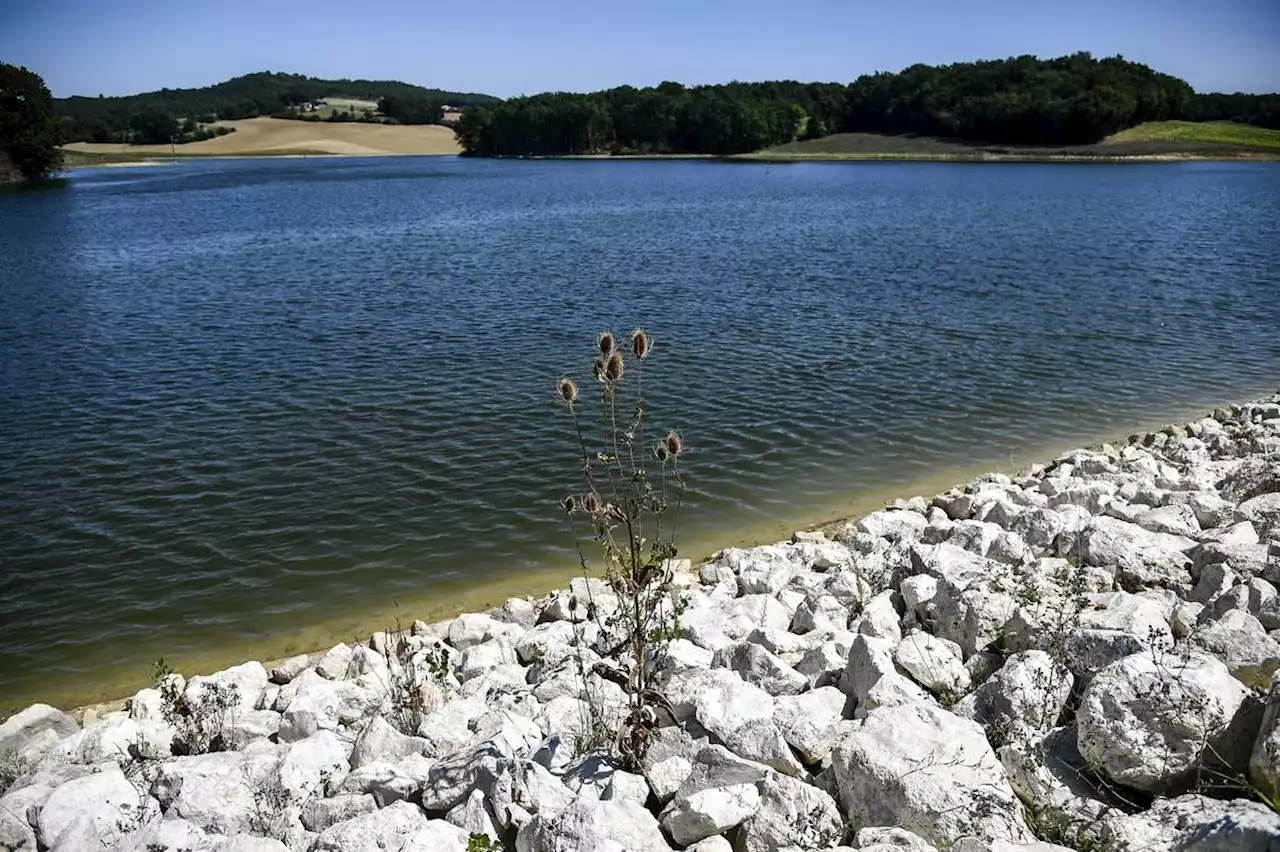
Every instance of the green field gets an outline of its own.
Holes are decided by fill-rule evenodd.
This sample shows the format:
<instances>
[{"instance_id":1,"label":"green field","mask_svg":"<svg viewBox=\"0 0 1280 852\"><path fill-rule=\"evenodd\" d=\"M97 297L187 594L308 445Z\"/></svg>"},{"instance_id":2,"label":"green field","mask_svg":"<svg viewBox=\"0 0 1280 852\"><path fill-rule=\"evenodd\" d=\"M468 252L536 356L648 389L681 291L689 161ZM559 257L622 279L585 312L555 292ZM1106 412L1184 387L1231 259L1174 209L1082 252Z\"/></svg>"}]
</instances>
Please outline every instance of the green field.
<instances>
[{"instance_id":1,"label":"green field","mask_svg":"<svg viewBox=\"0 0 1280 852\"><path fill-rule=\"evenodd\" d=\"M1209 144L1275 150L1280 149L1280 131L1243 124L1220 122L1200 122L1169 121L1146 123L1117 133L1104 141L1102 145L1144 142L1168 142L1192 145Z\"/></svg>"}]
</instances>

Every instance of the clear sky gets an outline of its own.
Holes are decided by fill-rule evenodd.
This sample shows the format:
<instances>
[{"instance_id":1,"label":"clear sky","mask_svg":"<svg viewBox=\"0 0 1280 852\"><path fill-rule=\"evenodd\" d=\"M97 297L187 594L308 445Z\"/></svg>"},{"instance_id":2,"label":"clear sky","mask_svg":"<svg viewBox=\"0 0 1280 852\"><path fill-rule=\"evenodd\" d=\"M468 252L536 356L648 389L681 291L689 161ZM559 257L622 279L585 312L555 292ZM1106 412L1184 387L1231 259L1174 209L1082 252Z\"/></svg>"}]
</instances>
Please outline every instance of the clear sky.
<instances>
[{"instance_id":1,"label":"clear sky","mask_svg":"<svg viewBox=\"0 0 1280 852\"><path fill-rule=\"evenodd\" d=\"M0 61L25 65L43 76L55 96L113 94L205 85L257 70L287 71L315 76L396 79L433 87L508 96L551 90L586 91L626 84L644 86L671 79L690 84L741 80L790 79L846 82L871 71L1024 54L1053 56L1085 50L1099 56L1119 54L1188 80L1197 91L1280 91L1280 0L797 0L643 0L592 2L556 0L366 0L357 3L326 0L0 0Z\"/></svg>"}]
</instances>

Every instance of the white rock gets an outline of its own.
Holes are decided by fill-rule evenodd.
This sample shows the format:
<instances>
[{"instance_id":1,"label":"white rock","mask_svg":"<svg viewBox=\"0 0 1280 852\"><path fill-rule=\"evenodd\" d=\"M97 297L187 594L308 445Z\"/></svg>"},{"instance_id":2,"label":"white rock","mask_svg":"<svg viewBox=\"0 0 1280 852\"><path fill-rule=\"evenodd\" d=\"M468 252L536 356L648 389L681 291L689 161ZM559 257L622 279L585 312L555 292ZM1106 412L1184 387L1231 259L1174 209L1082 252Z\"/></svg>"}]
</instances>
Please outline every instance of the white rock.
<instances>
[{"instance_id":1,"label":"white rock","mask_svg":"<svg viewBox=\"0 0 1280 852\"><path fill-rule=\"evenodd\" d=\"M857 531L871 536L887 538L892 541L916 539L927 525L927 519L921 514L915 511L886 510L872 513L857 521L854 527Z\"/></svg>"},{"instance_id":2,"label":"white rock","mask_svg":"<svg viewBox=\"0 0 1280 852\"><path fill-rule=\"evenodd\" d=\"M760 645L748 642L740 642L717 651L713 659L713 665L737 672L743 680L758 687L773 696L798 694L808 688L807 678Z\"/></svg>"},{"instance_id":3,"label":"white rock","mask_svg":"<svg viewBox=\"0 0 1280 852\"><path fill-rule=\"evenodd\" d=\"M493 740L479 743L434 764L422 789L422 805L430 811L447 811L465 800L473 790L490 781L498 775L503 762L516 756L509 745L504 740Z\"/></svg>"},{"instance_id":4,"label":"white rock","mask_svg":"<svg viewBox=\"0 0 1280 852\"><path fill-rule=\"evenodd\" d=\"M269 677L270 682L281 685L289 683L309 667L310 662L307 654L300 654L282 661L270 670Z\"/></svg>"},{"instance_id":5,"label":"white rock","mask_svg":"<svg viewBox=\"0 0 1280 852\"><path fill-rule=\"evenodd\" d=\"M742 639L757 628L788 631L792 618L774 596L759 594L739 597L726 606L709 606L690 610L682 616L681 622L685 638L700 646L713 651Z\"/></svg>"},{"instance_id":6,"label":"white rock","mask_svg":"<svg viewBox=\"0 0 1280 852\"><path fill-rule=\"evenodd\" d=\"M802 781L770 772L759 783L759 805L738 828L735 842L737 852L774 852L792 846L810 849L829 849L841 840L844 832L841 818L835 802L827 793Z\"/></svg>"},{"instance_id":7,"label":"white rock","mask_svg":"<svg viewBox=\"0 0 1280 852\"><path fill-rule=\"evenodd\" d=\"M1243 610L1227 610L1216 620L1200 626L1189 638L1192 645L1209 653L1224 663L1235 678L1250 687L1265 689L1270 682L1272 674L1280 667L1280 643L1270 637L1257 619Z\"/></svg>"},{"instance_id":8,"label":"white rock","mask_svg":"<svg viewBox=\"0 0 1280 852\"><path fill-rule=\"evenodd\" d=\"M1280 492L1273 492L1260 495L1247 500L1236 507L1236 516L1244 520L1250 521L1257 530L1271 530L1280 528Z\"/></svg>"},{"instance_id":9,"label":"white rock","mask_svg":"<svg viewBox=\"0 0 1280 852\"><path fill-rule=\"evenodd\" d=\"M264 740L278 734L282 719L281 714L270 710L249 710L232 713L223 729L223 737L226 747L233 750L241 750L256 740ZM167 729L171 738L173 734L172 729L165 725L162 730Z\"/></svg>"},{"instance_id":10,"label":"white rock","mask_svg":"<svg viewBox=\"0 0 1280 852\"><path fill-rule=\"evenodd\" d=\"M469 836L463 829L445 820L430 820L406 839L400 848L400 852L467 852Z\"/></svg>"},{"instance_id":11,"label":"white rock","mask_svg":"<svg viewBox=\"0 0 1280 852\"><path fill-rule=\"evenodd\" d=\"M339 643L326 652L317 664L316 671L320 676L330 680L345 679L352 657L352 648L345 643Z\"/></svg>"},{"instance_id":12,"label":"white rock","mask_svg":"<svg viewBox=\"0 0 1280 852\"><path fill-rule=\"evenodd\" d=\"M695 701L695 714L698 721L709 731L713 732L723 740L727 738L736 730L753 721L772 721L775 699L767 692L738 678L724 677L715 682L700 694Z\"/></svg>"},{"instance_id":13,"label":"white rock","mask_svg":"<svg viewBox=\"0 0 1280 852\"><path fill-rule=\"evenodd\" d=\"M211 844L216 844L219 851L223 848L219 841L210 839L202 829L186 820L178 819L153 819L145 825L121 837L115 852L187 852L208 849Z\"/></svg>"},{"instance_id":14,"label":"white rock","mask_svg":"<svg viewBox=\"0 0 1280 852\"><path fill-rule=\"evenodd\" d=\"M1206 748L1215 747L1221 754L1229 751L1225 740L1240 733L1232 728L1248 693L1220 661L1196 653L1183 658L1145 653L1129 656L1098 671L1084 692L1077 715L1080 751L1092 767L1114 781L1149 793L1167 790L1206 758Z\"/></svg>"},{"instance_id":15,"label":"white rock","mask_svg":"<svg viewBox=\"0 0 1280 852\"><path fill-rule=\"evenodd\" d=\"M54 846L73 825L82 821L87 822L92 837L99 838L103 848L111 849L122 834L121 823L125 824L148 813L150 798L134 789L118 766L108 765L104 770L67 782L52 792L40 811L36 826L38 838L45 846Z\"/></svg>"},{"instance_id":16,"label":"white rock","mask_svg":"<svg viewBox=\"0 0 1280 852\"><path fill-rule=\"evenodd\" d=\"M312 847L312 852L382 852L401 849L405 839L427 825L428 819L419 806L400 800L387 807L332 826L320 834Z\"/></svg>"},{"instance_id":17,"label":"white rock","mask_svg":"<svg viewBox=\"0 0 1280 852\"><path fill-rule=\"evenodd\" d=\"M378 806L372 795L357 793L343 793L327 798L313 797L301 808L300 819L303 826L309 831L320 833L335 825L376 811Z\"/></svg>"},{"instance_id":18,"label":"white rock","mask_svg":"<svg viewBox=\"0 0 1280 852\"><path fill-rule=\"evenodd\" d=\"M917 682L936 695L959 697L970 689L970 677L961 660L959 645L920 631L914 631L904 637L897 645L894 652L894 662Z\"/></svg>"},{"instance_id":19,"label":"white rock","mask_svg":"<svg viewBox=\"0 0 1280 852\"><path fill-rule=\"evenodd\" d=\"M1071 692L1073 677L1065 667L1057 663L1045 651L1033 650L1015 654L988 680L958 704L955 710L956 714L975 720L985 726L1000 723L1008 724L1019 734L1037 741L1051 730L1064 709Z\"/></svg>"},{"instance_id":20,"label":"white rock","mask_svg":"<svg viewBox=\"0 0 1280 852\"><path fill-rule=\"evenodd\" d=\"M1162 585L1175 588L1189 587L1190 583L1189 569L1191 562L1187 552L1197 545L1193 539L1150 531L1113 518L1097 517L1083 532L1081 538L1081 556L1085 564L1102 567L1115 566L1118 570L1118 578L1128 591L1137 591L1141 586Z\"/></svg>"},{"instance_id":21,"label":"white rock","mask_svg":"<svg viewBox=\"0 0 1280 852\"><path fill-rule=\"evenodd\" d=\"M467 836L478 834L487 837L492 841L500 841L502 833L496 822L492 808L483 792L475 789L464 802L448 812L445 819L450 823L463 829Z\"/></svg>"},{"instance_id":22,"label":"white rock","mask_svg":"<svg viewBox=\"0 0 1280 852\"><path fill-rule=\"evenodd\" d=\"M321 730L334 730L339 726L341 701L335 684L323 678L313 671L307 671L295 679L296 690L291 701L283 714L278 736L281 742L292 742L306 739Z\"/></svg>"},{"instance_id":23,"label":"white rock","mask_svg":"<svg viewBox=\"0 0 1280 852\"><path fill-rule=\"evenodd\" d=\"M461 652L470 646L479 644L487 639L492 631L504 632L503 623L486 614L480 613L467 613L459 616L448 624L447 639L450 645Z\"/></svg>"},{"instance_id":24,"label":"white rock","mask_svg":"<svg viewBox=\"0 0 1280 852\"><path fill-rule=\"evenodd\" d=\"M182 817L206 831L227 835L249 831L256 812L255 794L245 770L246 762L242 753L225 752L197 756L181 757L161 764L153 790L169 818Z\"/></svg>"},{"instance_id":25,"label":"white rock","mask_svg":"<svg viewBox=\"0 0 1280 852\"><path fill-rule=\"evenodd\" d=\"M42 757L45 763L58 763L97 764L106 761L113 761L123 766L130 762L132 750L138 745L141 726L122 712L107 713L98 721L88 725L82 730L47 747Z\"/></svg>"},{"instance_id":26,"label":"white rock","mask_svg":"<svg viewBox=\"0 0 1280 852\"><path fill-rule=\"evenodd\" d=\"M600 801L580 799L558 813L549 815L539 814L519 829L516 840L517 852L670 852L670 848L662 834L657 821L645 808L629 800Z\"/></svg>"},{"instance_id":27,"label":"white rock","mask_svg":"<svg viewBox=\"0 0 1280 852\"><path fill-rule=\"evenodd\" d=\"M225 690L231 689L239 698L236 708L240 710L253 710L257 705L269 682L266 670L259 662L250 661L207 676L194 676L186 684L185 697L190 705L199 705L206 689L215 684Z\"/></svg>"},{"instance_id":28,"label":"white rock","mask_svg":"<svg viewBox=\"0 0 1280 852\"><path fill-rule=\"evenodd\" d=\"M517 663L516 653L510 642L504 636L495 639L469 646L461 655L457 676L460 681L465 682L502 666Z\"/></svg>"},{"instance_id":29,"label":"white rock","mask_svg":"<svg viewBox=\"0 0 1280 852\"><path fill-rule=\"evenodd\" d=\"M898 825L915 832L943 849L949 849L962 837L972 835L986 840L1003 839L1026 843L1034 838L1022 817L1022 809L979 725L934 707L916 704L874 710L835 747L832 764L845 816L858 826Z\"/></svg>"},{"instance_id":30,"label":"white rock","mask_svg":"<svg viewBox=\"0 0 1280 852\"><path fill-rule=\"evenodd\" d=\"M46 704L34 704L15 714L0 724L0 754L12 753L30 762L37 762L55 742L80 732L80 726L67 714Z\"/></svg>"},{"instance_id":31,"label":"white rock","mask_svg":"<svg viewBox=\"0 0 1280 852\"><path fill-rule=\"evenodd\" d=\"M840 690L832 686L827 686L796 696L784 696L775 700L773 720L781 732L785 741L808 763L818 763L824 760L835 744L846 698Z\"/></svg>"},{"instance_id":32,"label":"white rock","mask_svg":"<svg viewBox=\"0 0 1280 852\"><path fill-rule=\"evenodd\" d=\"M791 628L792 632L802 634L818 630L845 630L849 620L849 610L835 596L825 593L810 593L797 609L792 621Z\"/></svg>"},{"instance_id":33,"label":"white rock","mask_svg":"<svg viewBox=\"0 0 1280 852\"><path fill-rule=\"evenodd\" d=\"M701 789L687 794L679 793L662 812L661 825L678 846L684 847L709 837L724 833L740 824L758 808L760 797L756 783L742 783Z\"/></svg>"},{"instance_id":34,"label":"white rock","mask_svg":"<svg viewBox=\"0 0 1280 852\"><path fill-rule=\"evenodd\" d=\"M893 661L893 653L896 646L893 641L860 635L855 638L850 650L846 667L841 677L840 687L854 702L861 715L876 706L889 706L916 701L927 704L929 698L923 689L898 672Z\"/></svg>"},{"instance_id":35,"label":"white rock","mask_svg":"<svg viewBox=\"0 0 1280 852\"><path fill-rule=\"evenodd\" d=\"M424 754L431 748L431 742L423 738L406 735L396 730L387 720L380 716L374 716L360 733L356 740L350 759L352 768L357 768L366 764L380 761L394 764L412 754Z\"/></svg>"},{"instance_id":36,"label":"white rock","mask_svg":"<svg viewBox=\"0 0 1280 852\"><path fill-rule=\"evenodd\" d=\"M937 579L929 575L919 574L904 579L899 587L907 612L923 613L923 606L933 600L937 593Z\"/></svg>"},{"instance_id":37,"label":"white rock","mask_svg":"<svg viewBox=\"0 0 1280 852\"><path fill-rule=\"evenodd\" d=\"M804 773L804 767L790 748L776 724L770 721L752 721L730 732L724 739L725 745L736 755L750 761L768 766L781 773L797 777Z\"/></svg>"},{"instance_id":38,"label":"white rock","mask_svg":"<svg viewBox=\"0 0 1280 852\"><path fill-rule=\"evenodd\" d=\"M1280 833L1280 817L1262 804L1244 799L1225 801L1197 795L1185 795L1172 799L1158 799L1148 811L1107 820L1104 824L1104 842L1125 852L1252 852L1272 852Z\"/></svg>"},{"instance_id":39,"label":"white rock","mask_svg":"<svg viewBox=\"0 0 1280 852\"><path fill-rule=\"evenodd\" d=\"M1139 516L1136 522L1138 526L1153 532L1193 538L1200 534L1201 528L1195 512L1191 506L1175 504L1153 508Z\"/></svg>"},{"instance_id":40,"label":"white rock","mask_svg":"<svg viewBox=\"0 0 1280 852\"><path fill-rule=\"evenodd\" d=\"M893 827L869 827L858 830L854 841L857 848L874 852L937 852L934 846L913 832L897 826Z\"/></svg>"},{"instance_id":41,"label":"white rock","mask_svg":"<svg viewBox=\"0 0 1280 852\"><path fill-rule=\"evenodd\" d=\"M893 603L894 593L890 591L885 591L873 597L866 605L862 613L850 626L854 632L876 638L887 639L896 643L901 637L900 615Z\"/></svg>"},{"instance_id":42,"label":"white rock","mask_svg":"<svg viewBox=\"0 0 1280 852\"><path fill-rule=\"evenodd\" d=\"M214 845L208 852L289 852L289 848L281 841L271 838L254 836L247 834L238 834Z\"/></svg>"}]
</instances>

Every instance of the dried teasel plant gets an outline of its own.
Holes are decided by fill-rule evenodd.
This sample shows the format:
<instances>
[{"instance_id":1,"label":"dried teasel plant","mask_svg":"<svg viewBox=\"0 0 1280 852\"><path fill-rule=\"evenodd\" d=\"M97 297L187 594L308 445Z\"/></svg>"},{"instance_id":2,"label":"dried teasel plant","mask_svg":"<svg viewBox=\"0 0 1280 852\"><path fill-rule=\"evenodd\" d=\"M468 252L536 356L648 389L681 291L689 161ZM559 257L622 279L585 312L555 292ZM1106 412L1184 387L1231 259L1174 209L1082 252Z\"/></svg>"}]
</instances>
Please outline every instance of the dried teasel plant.
<instances>
[{"instance_id":1,"label":"dried teasel plant","mask_svg":"<svg viewBox=\"0 0 1280 852\"><path fill-rule=\"evenodd\" d=\"M671 591L671 564L676 555L675 538L686 486L681 467L686 445L678 432L671 431L651 445L646 444L647 408L643 390L644 366L653 351L653 340L645 331L636 328L625 345L610 331L599 333L591 372L598 385L599 426L589 422L586 410L592 407L574 379L561 378L556 385L556 398L568 410L574 425L580 459L581 492L566 497L561 504L570 520L584 576L597 568L618 602L600 626L617 641L591 671L622 686L628 696L627 713L613 737L615 752L627 768L638 768L663 711L673 716L670 705L651 684L652 663L678 633L678 620L682 607ZM580 608L574 598L570 611L584 610L587 618L601 618L595 600ZM592 706L593 724L603 724L603 710ZM594 561L587 553L600 554Z\"/></svg>"}]
</instances>

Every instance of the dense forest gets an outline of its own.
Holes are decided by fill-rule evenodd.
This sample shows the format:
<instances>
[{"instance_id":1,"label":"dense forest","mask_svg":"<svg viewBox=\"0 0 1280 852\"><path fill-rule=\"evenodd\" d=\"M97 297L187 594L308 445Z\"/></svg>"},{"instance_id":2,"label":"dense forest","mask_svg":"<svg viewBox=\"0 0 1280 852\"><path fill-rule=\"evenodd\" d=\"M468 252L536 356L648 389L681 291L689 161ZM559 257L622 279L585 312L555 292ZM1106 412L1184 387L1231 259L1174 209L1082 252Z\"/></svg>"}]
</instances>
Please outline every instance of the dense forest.
<instances>
[{"instance_id":1,"label":"dense forest","mask_svg":"<svg viewBox=\"0 0 1280 852\"><path fill-rule=\"evenodd\" d=\"M60 132L53 110L53 100L42 78L24 67L0 63L0 182L11 180L33 180L48 176L61 166Z\"/></svg>"},{"instance_id":2,"label":"dense forest","mask_svg":"<svg viewBox=\"0 0 1280 852\"><path fill-rule=\"evenodd\" d=\"M297 106L325 98L347 98L381 102L389 101L402 108L410 123L444 104L464 107L498 100L488 95L429 89L397 81L327 80L289 74L264 72L239 77L212 86L190 89L168 89L124 97L68 97L53 101L67 141L113 142L144 141L138 129L140 125L155 131L166 120L179 127L189 121L196 126L214 121L277 115L293 115Z\"/></svg>"},{"instance_id":3,"label":"dense forest","mask_svg":"<svg viewBox=\"0 0 1280 852\"><path fill-rule=\"evenodd\" d=\"M672 82L645 89L627 87L587 94L551 93L480 105L463 114L456 128L466 154L482 156L624 153L734 154L838 132L923 135L972 142L1036 145L1088 144L1142 122L1177 119L1243 121L1271 127L1280 126L1280 95L1197 95L1188 83L1119 57L1100 59L1081 53L1046 61L1031 56L939 66L915 65L901 72L864 75L851 84L776 82L687 87Z\"/></svg>"}]
</instances>

